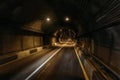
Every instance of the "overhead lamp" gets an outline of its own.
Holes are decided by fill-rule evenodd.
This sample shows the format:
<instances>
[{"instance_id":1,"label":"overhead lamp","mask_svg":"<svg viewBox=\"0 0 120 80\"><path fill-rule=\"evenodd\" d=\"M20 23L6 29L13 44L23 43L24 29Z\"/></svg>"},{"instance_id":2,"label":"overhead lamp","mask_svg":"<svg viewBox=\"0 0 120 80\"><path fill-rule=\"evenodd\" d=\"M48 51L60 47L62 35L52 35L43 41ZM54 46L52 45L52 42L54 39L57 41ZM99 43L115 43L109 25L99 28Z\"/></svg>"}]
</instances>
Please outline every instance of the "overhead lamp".
<instances>
[{"instance_id":1,"label":"overhead lamp","mask_svg":"<svg viewBox=\"0 0 120 80\"><path fill-rule=\"evenodd\" d=\"M46 17L46 21L50 22L48 21L52 20L48 17L47 19Z\"/></svg>"},{"instance_id":2,"label":"overhead lamp","mask_svg":"<svg viewBox=\"0 0 120 80\"><path fill-rule=\"evenodd\" d=\"M68 16L67 18L66 16L65 21L69 21L70 20Z\"/></svg>"}]
</instances>

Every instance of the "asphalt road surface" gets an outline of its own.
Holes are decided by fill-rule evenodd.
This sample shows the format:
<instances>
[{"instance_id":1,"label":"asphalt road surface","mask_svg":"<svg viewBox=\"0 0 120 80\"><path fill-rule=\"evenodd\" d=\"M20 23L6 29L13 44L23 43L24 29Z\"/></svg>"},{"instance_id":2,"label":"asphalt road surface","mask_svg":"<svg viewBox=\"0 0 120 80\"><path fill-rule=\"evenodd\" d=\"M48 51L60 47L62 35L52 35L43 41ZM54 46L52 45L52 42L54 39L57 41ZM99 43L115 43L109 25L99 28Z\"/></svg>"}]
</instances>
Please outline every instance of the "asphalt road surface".
<instances>
[{"instance_id":1,"label":"asphalt road surface","mask_svg":"<svg viewBox=\"0 0 120 80\"><path fill-rule=\"evenodd\" d=\"M73 47L69 47L69 48L56 49L48 52L47 50L46 53L35 54L29 57L22 59L22 60L11 63L4 66L0 66L0 80L84 80L84 77L80 66L76 55Z\"/></svg>"},{"instance_id":2,"label":"asphalt road surface","mask_svg":"<svg viewBox=\"0 0 120 80\"><path fill-rule=\"evenodd\" d=\"M84 80L84 77L78 61L75 53L74 48L64 48L58 53L56 54L58 55L53 56L55 57L51 59L42 69L43 70L41 70L30 80Z\"/></svg>"}]
</instances>

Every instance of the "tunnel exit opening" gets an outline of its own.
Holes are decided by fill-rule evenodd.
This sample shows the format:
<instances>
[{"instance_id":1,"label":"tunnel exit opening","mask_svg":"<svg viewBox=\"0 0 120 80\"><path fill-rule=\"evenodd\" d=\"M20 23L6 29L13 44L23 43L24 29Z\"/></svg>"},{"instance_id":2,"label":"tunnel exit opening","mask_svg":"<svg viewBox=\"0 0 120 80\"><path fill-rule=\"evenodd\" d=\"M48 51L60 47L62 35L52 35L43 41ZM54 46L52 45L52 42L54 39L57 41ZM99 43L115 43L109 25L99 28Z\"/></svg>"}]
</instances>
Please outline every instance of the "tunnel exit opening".
<instances>
[{"instance_id":1,"label":"tunnel exit opening","mask_svg":"<svg viewBox=\"0 0 120 80\"><path fill-rule=\"evenodd\" d=\"M63 46L66 47L64 46L70 47L71 46L75 46L76 42L75 38L76 36L75 30L74 32L72 29L66 28L61 28L57 30L56 30L54 34L54 38L53 36L51 41L52 45L53 46Z\"/></svg>"}]
</instances>

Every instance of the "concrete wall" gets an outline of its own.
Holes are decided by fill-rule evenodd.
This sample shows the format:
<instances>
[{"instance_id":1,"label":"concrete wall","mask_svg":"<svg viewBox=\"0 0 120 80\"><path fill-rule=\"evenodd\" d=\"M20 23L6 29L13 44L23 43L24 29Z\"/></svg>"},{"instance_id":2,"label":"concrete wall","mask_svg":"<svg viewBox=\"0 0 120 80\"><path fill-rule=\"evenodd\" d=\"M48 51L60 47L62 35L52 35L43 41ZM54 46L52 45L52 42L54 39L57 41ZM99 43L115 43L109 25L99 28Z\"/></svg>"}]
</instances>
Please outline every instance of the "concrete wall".
<instances>
[{"instance_id":1,"label":"concrete wall","mask_svg":"<svg viewBox=\"0 0 120 80\"><path fill-rule=\"evenodd\" d=\"M43 38L39 33L37 34L33 33L35 32L30 32L22 30L18 30L4 29L5 30L0 30L0 65L3 64L19 59L21 59L34 53L40 52L43 48L43 42L42 38Z\"/></svg>"},{"instance_id":2,"label":"concrete wall","mask_svg":"<svg viewBox=\"0 0 120 80\"><path fill-rule=\"evenodd\" d=\"M24 50L27 49L35 47L34 46L33 40L34 42L33 38L34 40L33 36L29 35L24 35L26 36L22 36L22 44L23 42L22 46Z\"/></svg>"},{"instance_id":3,"label":"concrete wall","mask_svg":"<svg viewBox=\"0 0 120 80\"><path fill-rule=\"evenodd\" d=\"M3 48L2 52L3 51L2 53L4 54L16 51L20 51L21 49L21 36L19 35L15 36L17 35L9 35L5 34L7 35L3 35L1 39L2 39L2 43L3 47L2 50Z\"/></svg>"},{"instance_id":4,"label":"concrete wall","mask_svg":"<svg viewBox=\"0 0 120 80\"><path fill-rule=\"evenodd\" d=\"M1 38L0 41L0 47L1 51L0 49L0 55L4 55L11 54L15 52L26 50L32 48L39 47L43 45L42 38L42 36L34 35L30 34L32 35L28 34L30 35L26 34L19 34L15 32L14 33L10 31L6 32L1 33L0 38Z\"/></svg>"},{"instance_id":5,"label":"concrete wall","mask_svg":"<svg viewBox=\"0 0 120 80\"><path fill-rule=\"evenodd\" d=\"M114 70L116 70L116 72L120 72L120 26L118 25L119 26L114 26L109 28L103 29L94 33L94 34L89 37L80 38L80 41L79 46L81 50L83 50L84 53L96 56L99 59L105 64L112 68Z\"/></svg>"},{"instance_id":6,"label":"concrete wall","mask_svg":"<svg viewBox=\"0 0 120 80\"><path fill-rule=\"evenodd\" d=\"M43 41L42 37L40 37L36 36L35 38L34 36L34 46L37 47L42 45L44 44L40 42L44 42Z\"/></svg>"},{"instance_id":7,"label":"concrete wall","mask_svg":"<svg viewBox=\"0 0 120 80\"><path fill-rule=\"evenodd\" d=\"M107 47L95 45L95 50L94 55L104 62L106 64L112 68L118 70L116 71L120 71L120 61L119 63L120 59L120 50L111 49Z\"/></svg>"}]
</instances>

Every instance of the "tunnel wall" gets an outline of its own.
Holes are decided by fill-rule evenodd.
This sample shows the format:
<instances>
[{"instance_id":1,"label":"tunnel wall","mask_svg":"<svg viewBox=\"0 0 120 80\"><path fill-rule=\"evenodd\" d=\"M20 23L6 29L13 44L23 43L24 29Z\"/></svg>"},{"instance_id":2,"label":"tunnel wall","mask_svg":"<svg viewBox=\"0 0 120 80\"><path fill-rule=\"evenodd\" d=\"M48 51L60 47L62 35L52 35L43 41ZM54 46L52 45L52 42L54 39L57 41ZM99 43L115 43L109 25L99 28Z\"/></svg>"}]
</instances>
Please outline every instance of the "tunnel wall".
<instances>
[{"instance_id":1,"label":"tunnel wall","mask_svg":"<svg viewBox=\"0 0 120 80\"><path fill-rule=\"evenodd\" d=\"M19 51L26 50L32 48L39 47L43 45L42 38L43 37L33 35L29 35L25 34L27 35L13 33L9 32L6 33L6 32L2 34L1 37L0 44L1 42L1 53L0 51L1 55L11 54L10 53Z\"/></svg>"},{"instance_id":2,"label":"tunnel wall","mask_svg":"<svg viewBox=\"0 0 120 80\"><path fill-rule=\"evenodd\" d=\"M119 60L120 60L119 58L120 54L120 40L119 42L120 38L120 26L118 25L116 26L114 26L101 31L97 32L93 35L94 39L95 45L94 55L96 56L103 61L108 65L109 65L114 68L115 68L120 71L120 64Z\"/></svg>"},{"instance_id":3,"label":"tunnel wall","mask_svg":"<svg viewBox=\"0 0 120 80\"><path fill-rule=\"evenodd\" d=\"M92 35L80 38L79 48L80 46L80 48L85 54L92 55L98 58L99 59L105 64L117 72L120 72L120 57L119 59L120 55L120 40L119 42L120 38L120 26L118 25L116 26L112 26L108 28L104 29L101 30L96 32L93 34Z\"/></svg>"},{"instance_id":4,"label":"tunnel wall","mask_svg":"<svg viewBox=\"0 0 120 80\"><path fill-rule=\"evenodd\" d=\"M119 12L120 6L120 2L117 0L108 0L98 11L94 16L92 19L93 19L93 22L92 22L89 20L88 22L92 24L87 25L87 29L89 30L86 30L85 34L84 34L80 37L78 41L79 41L79 45L81 50L85 53L89 55L92 55L96 57L100 60L105 64L115 71L115 72L119 73L120 71L120 57L119 59L120 55L120 18L119 20L120 14L120 10Z\"/></svg>"},{"instance_id":5,"label":"tunnel wall","mask_svg":"<svg viewBox=\"0 0 120 80\"><path fill-rule=\"evenodd\" d=\"M21 59L28 56L33 54L34 53L40 52L43 48L43 36L42 34L27 30L16 28L8 27L10 28L6 27L2 28L4 27L0 28L0 65L3 64L16 60Z\"/></svg>"}]
</instances>

